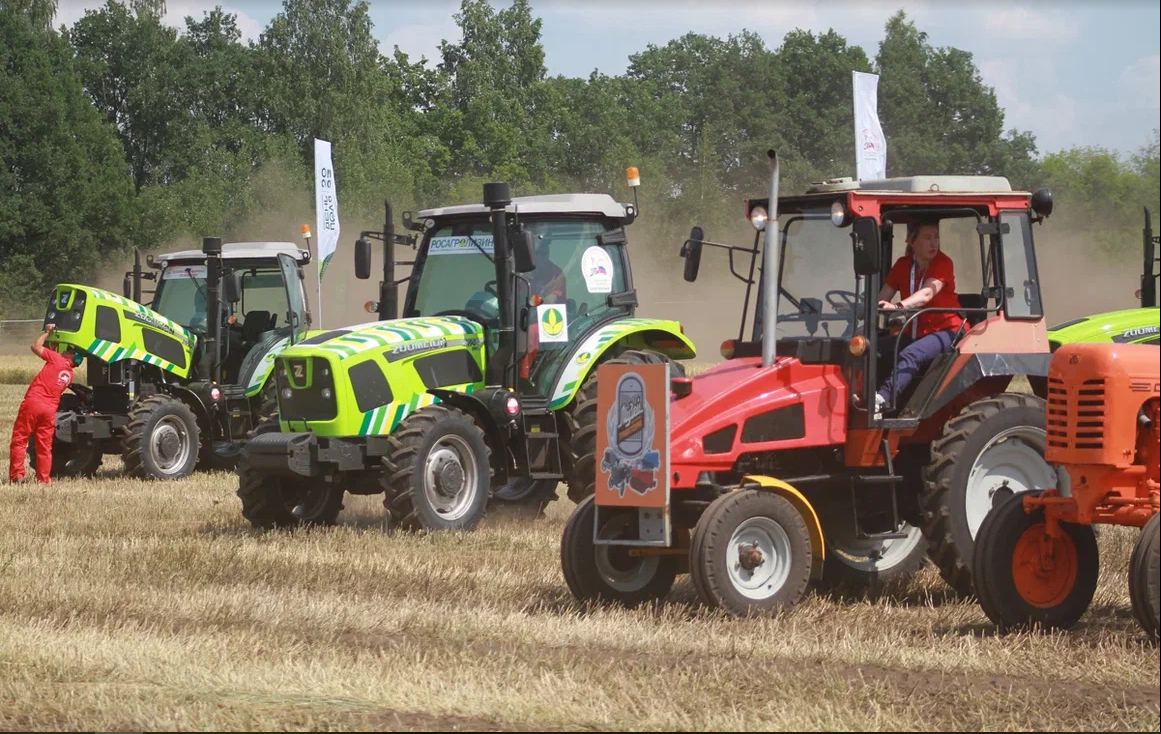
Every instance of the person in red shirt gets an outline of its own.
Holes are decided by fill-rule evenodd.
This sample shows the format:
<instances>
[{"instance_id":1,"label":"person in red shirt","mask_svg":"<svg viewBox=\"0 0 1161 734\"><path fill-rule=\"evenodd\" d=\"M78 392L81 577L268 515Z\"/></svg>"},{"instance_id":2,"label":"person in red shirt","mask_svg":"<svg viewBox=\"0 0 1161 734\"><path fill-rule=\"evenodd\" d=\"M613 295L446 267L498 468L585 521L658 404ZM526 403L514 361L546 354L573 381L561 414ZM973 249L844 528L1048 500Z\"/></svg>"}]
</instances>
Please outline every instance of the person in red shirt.
<instances>
[{"instance_id":1,"label":"person in red shirt","mask_svg":"<svg viewBox=\"0 0 1161 734\"><path fill-rule=\"evenodd\" d=\"M72 382L75 368L80 356L70 345L61 353L44 346L46 339L55 329L55 325L50 324L31 346L32 351L47 363L32 381L20 406L11 437L9 478L12 483L24 480L26 449L30 436L36 435L36 480L46 485L50 483L52 442L55 431L55 419L61 396Z\"/></svg>"},{"instance_id":2,"label":"person in red shirt","mask_svg":"<svg viewBox=\"0 0 1161 734\"><path fill-rule=\"evenodd\" d=\"M907 252L894 263L879 294L879 308L884 310L912 308L960 308L956 292L953 260L940 250L939 227L938 222L917 221L908 223ZM876 395L876 414L895 396L904 391L920 368L934 360L940 353L950 352L965 321L955 312L920 313L897 337L883 341L881 354L894 354L895 339L900 340L901 349L895 369L882 384ZM897 292L902 299L894 303L890 302Z\"/></svg>"}]
</instances>

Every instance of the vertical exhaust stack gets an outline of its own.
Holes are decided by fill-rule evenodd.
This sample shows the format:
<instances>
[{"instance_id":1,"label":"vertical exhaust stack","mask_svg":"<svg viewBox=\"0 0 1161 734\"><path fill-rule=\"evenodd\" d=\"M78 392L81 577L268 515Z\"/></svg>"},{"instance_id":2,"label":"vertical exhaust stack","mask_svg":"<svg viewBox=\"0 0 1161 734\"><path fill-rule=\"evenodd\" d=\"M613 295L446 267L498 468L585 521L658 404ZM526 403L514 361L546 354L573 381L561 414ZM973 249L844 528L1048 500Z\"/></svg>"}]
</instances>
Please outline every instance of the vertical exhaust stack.
<instances>
[{"instance_id":1,"label":"vertical exhaust stack","mask_svg":"<svg viewBox=\"0 0 1161 734\"><path fill-rule=\"evenodd\" d=\"M766 295L763 307L762 364L763 368L769 368L773 363L776 352L776 331L779 299L778 282L780 252L778 238L778 210L779 166L776 152L770 149L767 154L770 160L771 178L768 207L768 216L765 226L765 245L762 270L762 292Z\"/></svg>"},{"instance_id":2,"label":"vertical exhaust stack","mask_svg":"<svg viewBox=\"0 0 1161 734\"><path fill-rule=\"evenodd\" d=\"M220 383L220 367L221 317L219 292L222 268L221 263L222 241L220 237L204 237L202 251L206 257L207 273L206 285L207 303L207 343L202 357L203 365L203 376L210 376L215 383Z\"/></svg>"},{"instance_id":3,"label":"vertical exhaust stack","mask_svg":"<svg viewBox=\"0 0 1161 734\"><path fill-rule=\"evenodd\" d=\"M515 334L512 291L515 272L507 241L507 221L505 209L511 202L510 186L506 182L484 183L483 192L484 205L492 211L494 253L500 326L498 348L494 358L488 361L487 385L494 386L515 387L515 380L509 381L509 375L515 370Z\"/></svg>"},{"instance_id":4,"label":"vertical exhaust stack","mask_svg":"<svg viewBox=\"0 0 1161 734\"><path fill-rule=\"evenodd\" d=\"M384 247L383 281L380 288L379 309L379 320L393 320L398 318L397 289L395 282L394 234L393 219L393 209L389 200L385 198Z\"/></svg>"}]
</instances>

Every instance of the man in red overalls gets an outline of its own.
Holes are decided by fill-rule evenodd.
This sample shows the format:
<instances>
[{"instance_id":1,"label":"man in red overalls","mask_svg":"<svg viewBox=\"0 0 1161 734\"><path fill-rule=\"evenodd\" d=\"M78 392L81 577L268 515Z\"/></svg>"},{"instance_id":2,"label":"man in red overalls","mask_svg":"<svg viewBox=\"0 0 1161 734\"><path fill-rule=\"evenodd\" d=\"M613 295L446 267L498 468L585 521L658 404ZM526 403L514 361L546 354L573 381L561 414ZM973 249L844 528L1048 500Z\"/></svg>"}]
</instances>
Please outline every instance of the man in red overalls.
<instances>
[{"instance_id":1,"label":"man in red overalls","mask_svg":"<svg viewBox=\"0 0 1161 734\"><path fill-rule=\"evenodd\" d=\"M36 439L36 467L37 481L46 484L50 483L53 438L55 431L55 419L61 396L72 382L77 355L72 347L67 347L63 354L43 345L51 332L55 330L55 325L50 324L31 346L32 351L46 363L31 383L20 406L11 437L9 479L14 483L24 480L26 449L29 437L34 434Z\"/></svg>"}]
</instances>

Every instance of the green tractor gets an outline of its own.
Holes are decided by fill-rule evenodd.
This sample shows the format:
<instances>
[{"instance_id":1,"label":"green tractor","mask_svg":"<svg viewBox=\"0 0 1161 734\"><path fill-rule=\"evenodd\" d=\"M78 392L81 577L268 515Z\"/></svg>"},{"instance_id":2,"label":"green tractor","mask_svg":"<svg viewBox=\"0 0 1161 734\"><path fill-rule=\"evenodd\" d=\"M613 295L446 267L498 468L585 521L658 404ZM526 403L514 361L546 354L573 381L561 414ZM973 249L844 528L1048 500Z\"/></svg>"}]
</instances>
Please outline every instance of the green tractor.
<instances>
[{"instance_id":1,"label":"green tractor","mask_svg":"<svg viewBox=\"0 0 1161 734\"><path fill-rule=\"evenodd\" d=\"M1140 307L1104 313L1071 320L1051 327L1048 331L1050 349L1054 352L1062 345L1077 343L1125 343L1158 345L1161 340L1161 311L1157 302L1158 273L1156 267L1158 263L1157 249L1160 238L1152 233L1150 211L1146 206L1143 234L1143 269L1140 286L1136 293Z\"/></svg>"},{"instance_id":2,"label":"green tractor","mask_svg":"<svg viewBox=\"0 0 1161 734\"><path fill-rule=\"evenodd\" d=\"M67 283L54 287L44 322L55 324L54 343L71 345L87 356L88 385L74 383L63 397L57 414L52 467L53 476L91 475L101 466L105 454L120 454L129 476L160 480L181 479L197 469L232 469L241 443L263 415L275 412L274 380L268 380L276 352L305 338L309 317L301 267L310 261L310 252L287 242L246 242L223 245L220 238L204 238L202 248L146 258L154 272L142 272L139 252L132 271L125 274L124 295L89 286ZM150 308L141 302L141 279L156 281Z\"/></svg>"},{"instance_id":3,"label":"green tractor","mask_svg":"<svg viewBox=\"0 0 1161 734\"><path fill-rule=\"evenodd\" d=\"M679 360L695 357L695 349L677 321L639 318L625 231L637 215L637 205L622 204L605 194L568 194L511 198L508 183L485 183L483 203L422 210L416 222L405 212L402 221L416 235L395 235L389 201L383 232L363 232L355 248L356 277L370 277L371 237L386 244L379 301L366 304L379 320L329 331L287 348L277 357L278 416L259 425L237 464L243 515L257 528L334 524L345 494L382 495L391 524L410 529L473 529L493 499L538 514L555 498L559 482L568 483L568 496L576 502L591 494L596 470L596 366L605 363L671 363L673 372L685 374ZM417 248L410 277L395 280L393 247L397 242ZM407 282L401 318L397 318L396 285Z\"/></svg>"}]
</instances>

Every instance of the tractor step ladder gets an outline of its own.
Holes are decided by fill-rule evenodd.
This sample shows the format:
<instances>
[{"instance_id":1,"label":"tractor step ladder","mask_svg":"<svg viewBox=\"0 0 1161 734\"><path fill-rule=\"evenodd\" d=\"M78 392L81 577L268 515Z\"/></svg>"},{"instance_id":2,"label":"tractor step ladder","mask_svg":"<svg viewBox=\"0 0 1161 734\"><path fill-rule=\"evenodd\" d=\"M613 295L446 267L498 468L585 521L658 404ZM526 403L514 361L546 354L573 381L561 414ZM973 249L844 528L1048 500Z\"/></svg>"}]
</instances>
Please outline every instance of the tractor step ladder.
<instances>
[{"instance_id":1,"label":"tractor step ladder","mask_svg":"<svg viewBox=\"0 0 1161 734\"><path fill-rule=\"evenodd\" d=\"M895 531L876 533L864 533L859 523L859 518L856 485L889 485L891 494L892 516L892 527L898 529L901 525L899 517L897 495L898 486L905 478L896 474L894 470L887 437L884 435L881 444L881 450L884 456L887 473L884 475L852 477L850 484L852 510L854 517L856 537L861 540L875 540L904 539L909 536L905 533Z\"/></svg>"},{"instance_id":2,"label":"tractor step ladder","mask_svg":"<svg viewBox=\"0 0 1161 734\"><path fill-rule=\"evenodd\" d=\"M560 437L556 414L548 411L526 411L522 417L528 462L528 477L538 480L564 480L560 451Z\"/></svg>"}]
</instances>

